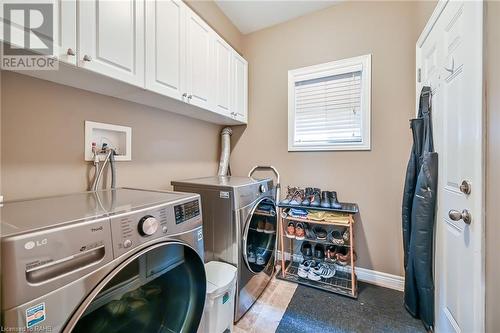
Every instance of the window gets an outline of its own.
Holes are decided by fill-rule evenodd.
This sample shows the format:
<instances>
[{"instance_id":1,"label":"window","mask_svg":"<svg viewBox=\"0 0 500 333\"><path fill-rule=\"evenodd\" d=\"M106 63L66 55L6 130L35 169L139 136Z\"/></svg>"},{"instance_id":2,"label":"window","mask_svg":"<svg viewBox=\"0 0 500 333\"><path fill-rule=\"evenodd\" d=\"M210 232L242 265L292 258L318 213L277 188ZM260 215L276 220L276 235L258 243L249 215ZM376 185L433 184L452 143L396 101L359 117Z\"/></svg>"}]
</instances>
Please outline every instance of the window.
<instances>
[{"instance_id":1,"label":"window","mask_svg":"<svg viewBox=\"0 0 500 333\"><path fill-rule=\"evenodd\" d=\"M371 89L371 55L362 56L308 67L290 70L288 74L288 151L352 150L370 150L370 111Z\"/></svg>"}]
</instances>

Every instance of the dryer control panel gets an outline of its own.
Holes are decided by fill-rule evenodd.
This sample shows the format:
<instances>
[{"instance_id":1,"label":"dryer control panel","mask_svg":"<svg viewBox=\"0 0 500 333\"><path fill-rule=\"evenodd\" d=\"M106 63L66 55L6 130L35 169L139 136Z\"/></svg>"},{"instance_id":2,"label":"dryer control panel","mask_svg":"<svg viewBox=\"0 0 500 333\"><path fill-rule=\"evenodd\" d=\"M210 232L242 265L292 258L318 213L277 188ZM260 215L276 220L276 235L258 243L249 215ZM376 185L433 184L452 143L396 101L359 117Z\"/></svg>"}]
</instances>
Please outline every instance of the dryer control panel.
<instances>
[{"instance_id":1,"label":"dryer control panel","mask_svg":"<svg viewBox=\"0 0 500 333\"><path fill-rule=\"evenodd\" d=\"M169 235L175 235L192 230L201 226L201 218L200 199L199 196L195 198L189 198L173 203L167 203L151 208L147 208L124 214L120 214L111 218L112 239L114 255L115 258L124 254L141 245L161 237L168 238Z\"/></svg>"}]
</instances>

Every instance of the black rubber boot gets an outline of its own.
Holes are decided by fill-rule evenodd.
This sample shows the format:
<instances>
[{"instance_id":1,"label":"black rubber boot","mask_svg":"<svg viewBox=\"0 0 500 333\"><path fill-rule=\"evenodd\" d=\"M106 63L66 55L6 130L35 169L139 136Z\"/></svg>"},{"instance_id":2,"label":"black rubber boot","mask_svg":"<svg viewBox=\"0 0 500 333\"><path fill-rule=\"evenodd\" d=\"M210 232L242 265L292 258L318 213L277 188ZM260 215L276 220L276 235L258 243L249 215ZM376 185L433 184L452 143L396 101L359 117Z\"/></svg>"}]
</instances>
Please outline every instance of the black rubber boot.
<instances>
[{"instance_id":1,"label":"black rubber boot","mask_svg":"<svg viewBox=\"0 0 500 333\"><path fill-rule=\"evenodd\" d=\"M331 208L337 209L341 209L342 207L342 205L338 202L337 193L338 192L333 191L331 192L330 193L330 202Z\"/></svg>"}]
</instances>

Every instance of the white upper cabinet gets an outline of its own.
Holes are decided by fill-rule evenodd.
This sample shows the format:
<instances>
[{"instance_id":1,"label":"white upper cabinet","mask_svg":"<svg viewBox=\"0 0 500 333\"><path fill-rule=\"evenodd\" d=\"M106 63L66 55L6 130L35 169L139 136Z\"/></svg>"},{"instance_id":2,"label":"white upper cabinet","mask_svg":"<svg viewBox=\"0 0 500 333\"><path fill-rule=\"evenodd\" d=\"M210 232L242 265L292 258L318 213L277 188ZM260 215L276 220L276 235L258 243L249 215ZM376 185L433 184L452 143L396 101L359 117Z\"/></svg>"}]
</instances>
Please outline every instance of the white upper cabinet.
<instances>
[{"instance_id":1,"label":"white upper cabinet","mask_svg":"<svg viewBox=\"0 0 500 333\"><path fill-rule=\"evenodd\" d=\"M198 16L191 9L187 8L186 13L186 68L186 87L187 99L189 103L205 109L211 109L213 102L211 66L212 47L213 43L212 32L211 28Z\"/></svg>"},{"instance_id":2,"label":"white upper cabinet","mask_svg":"<svg viewBox=\"0 0 500 333\"><path fill-rule=\"evenodd\" d=\"M233 51L233 68L232 72L233 76L233 82L232 86L233 90L232 95L232 103L231 103L235 118L240 121L246 123L247 121L248 95L248 65L247 61L238 54Z\"/></svg>"},{"instance_id":3,"label":"white upper cabinet","mask_svg":"<svg viewBox=\"0 0 500 333\"><path fill-rule=\"evenodd\" d=\"M76 19L77 11L76 0L56 0L54 3L54 10L56 15L54 17L54 28L55 54L59 60L73 65L77 65L77 17Z\"/></svg>"},{"instance_id":4,"label":"white upper cabinet","mask_svg":"<svg viewBox=\"0 0 500 333\"><path fill-rule=\"evenodd\" d=\"M214 82L213 86L214 90L213 94L214 100L214 111L218 113L230 116L232 112L231 107L232 79L232 48L221 38L214 33L213 71Z\"/></svg>"},{"instance_id":5,"label":"white upper cabinet","mask_svg":"<svg viewBox=\"0 0 500 333\"><path fill-rule=\"evenodd\" d=\"M185 24L186 6L182 1L174 0L146 0L146 79L145 88L152 91L177 99L182 101L185 91L185 64L186 60L185 45Z\"/></svg>"},{"instance_id":6,"label":"white upper cabinet","mask_svg":"<svg viewBox=\"0 0 500 333\"><path fill-rule=\"evenodd\" d=\"M140 0L86 0L79 2L79 41L78 66L85 68L110 77L135 85L144 87L144 2Z\"/></svg>"}]
</instances>

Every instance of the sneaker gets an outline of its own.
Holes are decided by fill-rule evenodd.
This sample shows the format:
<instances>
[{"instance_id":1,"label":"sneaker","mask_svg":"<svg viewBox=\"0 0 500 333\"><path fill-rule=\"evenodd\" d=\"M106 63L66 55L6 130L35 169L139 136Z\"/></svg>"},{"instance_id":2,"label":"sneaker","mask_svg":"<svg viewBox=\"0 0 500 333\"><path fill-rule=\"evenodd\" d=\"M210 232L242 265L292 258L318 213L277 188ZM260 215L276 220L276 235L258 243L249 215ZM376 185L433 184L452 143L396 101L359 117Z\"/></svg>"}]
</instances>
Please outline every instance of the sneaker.
<instances>
[{"instance_id":1,"label":"sneaker","mask_svg":"<svg viewBox=\"0 0 500 333\"><path fill-rule=\"evenodd\" d=\"M300 206L304 200L305 198L305 193L303 189L297 189L292 199L289 204L292 205Z\"/></svg>"},{"instance_id":2,"label":"sneaker","mask_svg":"<svg viewBox=\"0 0 500 333\"><path fill-rule=\"evenodd\" d=\"M305 235L306 238L311 240L315 240L317 238L315 232L314 233L314 228L312 228L306 223L304 223Z\"/></svg>"},{"instance_id":3,"label":"sneaker","mask_svg":"<svg viewBox=\"0 0 500 333\"><path fill-rule=\"evenodd\" d=\"M345 232L344 232L342 237L344 241L344 244L349 244L350 238L350 233L348 228L346 228Z\"/></svg>"},{"instance_id":4,"label":"sneaker","mask_svg":"<svg viewBox=\"0 0 500 333\"><path fill-rule=\"evenodd\" d=\"M254 249L249 248L247 252L247 259L249 263L255 263L256 261L256 256L254 251L252 250Z\"/></svg>"},{"instance_id":5,"label":"sneaker","mask_svg":"<svg viewBox=\"0 0 500 333\"><path fill-rule=\"evenodd\" d=\"M313 260L305 260L299 265L298 269L298 273L299 277L306 278L307 278L309 270L316 265L315 261Z\"/></svg>"},{"instance_id":6,"label":"sneaker","mask_svg":"<svg viewBox=\"0 0 500 333\"><path fill-rule=\"evenodd\" d=\"M318 281L322 280L321 279L321 272L322 270L320 265L319 264L309 269L307 277L309 280Z\"/></svg>"},{"instance_id":7,"label":"sneaker","mask_svg":"<svg viewBox=\"0 0 500 333\"><path fill-rule=\"evenodd\" d=\"M304 240L305 238L305 234L304 225L302 222L298 222L295 227L295 239L300 240Z\"/></svg>"},{"instance_id":8,"label":"sneaker","mask_svg":"<svg viewBox=\"0 0 500 333\"><path fill-rule=\"evenodd\" d=\"M316 244L314 247L314 257L319 260L323 260L325 257L325 250L323 245L321 244Z\"/></svg>"},{"instance_id":9,"label":"sneaker","mask_svg":"<svg viewBox=\"0 0 500 333\"><path fill-rule=\"evenodd\" d=\"M265 230L265 225L266 223L264 219L260 219L257 224L257 229L256 227L257 232L264 232Z\"/></svg>"},{"instance_id":10,"label":"sneaker","mask_svg":"<svg viewBox=\"0 0 500 333\"><path fill-rule=\"evenodd\" d=\"M318 226L313 228L315 236L316 234L316 239L321 240L326 240L327 238L327 231L323 228Z\"/></svg>"},{"instance_id":11,"label":"sneaker","mask_svg":"<svg viewBox=\"0 0 500 333\"><path fill-rule=\"evenodd\" d=\"M332 278L335 274L336 272L335 268L331 265L325 263L321 263L317 266L319 267L319 272L318 272L321 278L326 279Z\"/></svg>"},{"instance_id":12,"label":"sneaker","mask_svg":"<svg viewBox=\"0 0 500 333\"><path fill-rule=\"evenodd\" d=\"M306 241L302 243L301 248L301 252L305 260L311 260L313 256L312 249L312 245L308 242Z\"/></svg>"},{"instance_id":13,"label":"sneaker","mask_svg":"<svg viewBox=\"0 0 500 333\"><path fill-rule=\"evenodd\" d=\"M293 198L298 188L294 187L287 186L287 193L286 198L281 201L281 204L285 204L286 205L290 204L290 202Z\"/></svg>"},{"instance_id":14,"label":"sneaker","mask_svg":"<svg viewBox=\"0 0 500 333\"><path fill-rule=\"evenodd\" d=\"M335 245L331 245L327 247L326 259L332 261L336 261L336 256L339 251L338 252L338 247Z\"/></svg>"},{"instance_id":15,"label":"sneaker","mask_svg":"<svg viewBox=\"0 0 500 333\"><path fill-rule=\"evenodd\" d=\"M332 230L332 231L328 237L330 242L336 245L343 245L345 244L342 233L340 231L336 230Z\"/></svg>"},{"instance_id":16,"label":"sneaker","mask_svg":"<svg viewBox=\"0 0 500 333\"><path fill-rule=\"evenodd\" d=\"M337 263L341 265L342 266L350 265L351 261L351 258L350 251L346 249L347 250L346 252L348 253L344 254L338 253L337 256ZM353 261L356 261L357 259L357 255L355 251Z\"/></svg>"},{"instance_id":17,"label":"sneaker","mask_svg":"<svg viewBox=\"0 0 500 333\"><path fill-rule=\"evenodd\" d=\"M310 187L306 187L305 192L305 197L301 204L303 206L308 206L310 205L312 192L314 191L314 189Z\"/></svg>"},{"instance_id":18,"label":"sneaker","mask_svg":"<svg viewBox=\"0 0 500 333\"><path fill-rule=\"evenodd\" d=\"M265 219L265 224L264 233L269 234L273 234L275 233L275 229L274 224L269 221L269 219Z\"/></svg>"},{"instance_id":19,"label":"sneaker","mask_svg":"<svg viewBox=\"0 0 500 333\"><path fill-rule=\"evenodd\" d=\"M257 253L256 258L256 264L259 265L264 265L266 262L266 250L262 250L261 252Z\"/></svg>"},{"instance_id":20,"label":"sneaker","mask_svg":"<svg viewBox=\"0 0 500 333\"><path fill-rule=\"evenodd\" d=\"M286 229L285 235L287 238L291 238L291 239L295 238L295 224L293 222L289 222Z\"/></svg>"}]
</instances>

